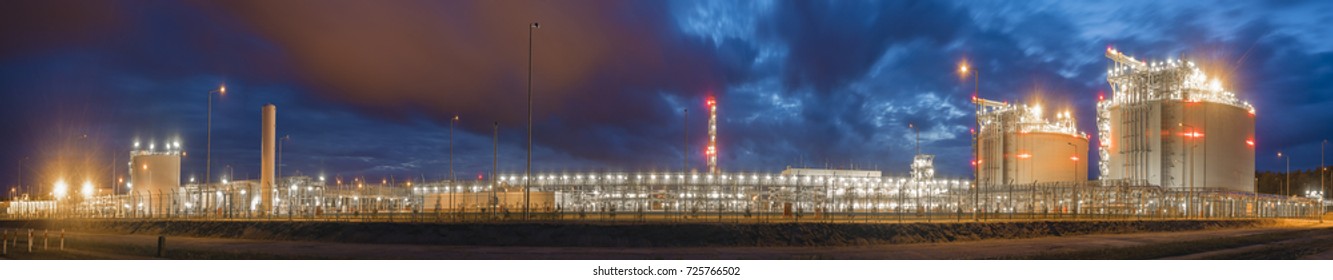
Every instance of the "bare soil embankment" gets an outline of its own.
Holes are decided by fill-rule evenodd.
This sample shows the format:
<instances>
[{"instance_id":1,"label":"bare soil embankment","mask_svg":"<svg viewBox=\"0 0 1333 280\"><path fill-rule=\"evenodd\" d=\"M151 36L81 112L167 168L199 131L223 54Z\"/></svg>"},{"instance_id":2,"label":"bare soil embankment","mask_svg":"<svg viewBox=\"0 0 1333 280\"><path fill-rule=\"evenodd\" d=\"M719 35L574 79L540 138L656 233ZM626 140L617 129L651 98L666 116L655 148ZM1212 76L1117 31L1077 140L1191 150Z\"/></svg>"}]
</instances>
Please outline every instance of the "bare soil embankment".
<instances>
[{"instance_id":1,"label":"bare soil embankment","mask_svg":"<svg viewBox=\"0 0 1333 280\"><path fill-rule=\"evenodd\" d=\"M1009 239L1096 234L1179 231L1268 226L1279 225L1281 221L1265 220L1150 221L1050 221L950 223L867 224L786 223L760 224L695 223L689 224L506 223L421 224L405 223L313 222L262 221L252 222L222 221L181 221L34 220L30 221L0 221L0 227L13 228L63 229L80 232L274 240L320 241L325 242L483 246L600 247L801 246L840 246L946 242L991 239Z\"/></svg>"}]
</instances>

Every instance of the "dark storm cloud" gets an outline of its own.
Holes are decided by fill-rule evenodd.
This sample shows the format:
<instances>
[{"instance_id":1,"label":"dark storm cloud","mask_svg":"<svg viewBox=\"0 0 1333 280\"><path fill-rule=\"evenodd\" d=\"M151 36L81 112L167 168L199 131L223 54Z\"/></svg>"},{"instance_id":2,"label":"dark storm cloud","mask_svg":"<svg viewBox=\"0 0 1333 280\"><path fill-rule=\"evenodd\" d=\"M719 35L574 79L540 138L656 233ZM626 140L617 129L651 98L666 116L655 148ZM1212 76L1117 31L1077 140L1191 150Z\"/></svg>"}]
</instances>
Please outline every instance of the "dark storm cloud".
<instances>
[{"instance_id":1,"label":"dark storm cloud","mask_svg":"<svg viewBox=\"0 0 1333 280\"><path fill-rule=\"evenodd\" d=\"M761 35L777 38L790 48L785 74L788 83L798 86L805 85L814 87L820 91L828 91L862 76L887 49L895 45L918 40L925 40L936 43L952 40L969 21L961 11L938 1L895 1L867 2L833 1L826 2L812 1L792 1L779 4L770 20L760 26Z\"/></svg>"},{"instance_id":2,"label":"dark storm cloud","mask_svg":"<svg viewBox=\"0 0 1333 280\"><path fill-rule=\"evenodd\" d=\"M539 143L580 156L601 160L622 160L631 151L649 151L662 136L660 121L672 117L672 109L664 107L658 94L696 97L745 74L717 58L713 47L700 39L676 36L666 14L655 13L661 3L609 1L558 2L442 2L412 1L389 4L355 1L290 2L228 2L220 7L237 16L259 34L283 47L308 83L323 95L374 114L401 119L417 113L442 122L457 113L468 120L460 124L469 131L485 133L493 120L511 127L525 123L525 99L529 22L540 21L543 27L533 32L533 88L538 134L558 137L540 137ZM754 51L726 44L721 50L738 65Z\"/></svg>"}]
</instances>

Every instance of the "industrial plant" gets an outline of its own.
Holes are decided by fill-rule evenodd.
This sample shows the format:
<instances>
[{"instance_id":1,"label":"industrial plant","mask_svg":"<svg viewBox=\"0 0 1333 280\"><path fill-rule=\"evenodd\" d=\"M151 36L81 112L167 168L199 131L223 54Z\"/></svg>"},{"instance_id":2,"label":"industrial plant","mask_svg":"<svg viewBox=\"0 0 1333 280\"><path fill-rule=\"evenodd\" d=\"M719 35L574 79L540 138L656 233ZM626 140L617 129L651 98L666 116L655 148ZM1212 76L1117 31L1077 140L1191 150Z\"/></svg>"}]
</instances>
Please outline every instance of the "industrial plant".
<instances>
[{"instance_id":1,"label":"industrial plant","mask_svg":"<svg viewBox=\"0 0 1333 280\"><path fill-rule=\"evenodd\" d=\"M1099 180L1088 180L1090 136L1078 129L1072 112L1049 110L1040 104L1016 104L976 98L975 177L936 177L933 156L919 151L912 159L910 176L886 176L875 170L787 168L780 173L724 172L718 161L718 99L709 96L704 105L709 113L705 171L673 170L622 172L501 173L478 180L395 182L282 174L276 170L276 105L262 106L261 173L259 180L181 181L181 145L136 147L129 162L130 176L123 190L106 195L7 202L2 212L13 217L308 219L356 220L401 219L444 221L538 219L672 221L834 221L857 222L1007 219L1154 219L1257 217L1314 217L1322 200L1261 194L1254 192L1254 108L1233 95L1191 61L1173 59L1145 63L1110 48L1105 55L1113 62L1107 76L1113 95L1096 103Z\"/></svg>"}]
</instances>

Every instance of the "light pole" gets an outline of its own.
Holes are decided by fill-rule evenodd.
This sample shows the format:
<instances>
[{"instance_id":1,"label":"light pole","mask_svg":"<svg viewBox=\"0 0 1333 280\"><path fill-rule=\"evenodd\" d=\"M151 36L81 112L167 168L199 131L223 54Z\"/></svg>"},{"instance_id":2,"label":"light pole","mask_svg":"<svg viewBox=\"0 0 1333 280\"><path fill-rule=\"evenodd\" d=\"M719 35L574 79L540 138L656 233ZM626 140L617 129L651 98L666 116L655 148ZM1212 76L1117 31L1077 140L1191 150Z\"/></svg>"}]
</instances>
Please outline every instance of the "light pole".
<instances>
[{"instance_id":1,"label":"light pole","mask_svg":"<svg viewBox=\"0 0 1333 280\"><path fill-rule=\"evenodd\" d=\"M459 117L456 113L450 120L449 146L449 169L450 183L457 181L454 173L453 150L453 132L454 124L459 120Z\"/></svg>"},{"instance_id":2,"label":"light pole","mask_svg":"<svg viewBox=\"0 0 1333 280\"><path fill-rule=\"evenodd\" d=\"M112 167L110 177L111 184L112 188L111 195L113 196L117 194L119 186L117 179L117 174L116 163L118 160L117 158L118 154L113 151L113 160L111 166ZM191 175L192 177L195 175Z\"/></svg>"},{"instance_id":3,"label":"light pole","mask_svg":"<svg viewBox=\"0 0 1333 280\"><path fill-rule=\"evenodd\" d=\"M218 95L225 95L226 91L225 85L221 85L218 89L207 92L208 98L207 121L207 130L206 153L206 185L212 186L211 183L211 110L212 98L214 93L218 93Z\"/></svg>"},{"instance_id":4,"label":"light pole","mask_svg":"<svg viewBox=\"0 0 1333 280\"><path fill-rule=\"evenodd\" d=\"M972 186L974 207L973 212L974 221L980 220L977 212L979 208L979 173L981 160L979 150L979 136L974 129L972 136L972 146L974 159L972 163L974 172ZM975 106L975 113L980 112L980 103L975 102L979 93L979 71L969 71L969 67L966 60L959 65L959 72L964 78L970 74L974 79L974 89L972 99ZM980 115L976 115L976 126L978 130L981 124Z\"/></svg>"},{"instance_id":5,"label":"light pole","mask_svg":"<svg viewBox=\"0 0 1333 280\"><path fill-rule=\"evenodd\" d=\"M1072 166L1071 170L1074 190L1075 195L1074 202L1074 219L1077 220L1078 219L1078 215L1081 209L1081 200L1079 186L1079 180L1077 175L1079 158L1077 155L1077 146L1070 142L1065 143L1071 147L1071 161Z\"/></svg>"},{"instance_id":6,"label":"light pole","mask_svg":"<svg viewBox=\"0 0 1333 280\"><path fill-rule=\"evenodd\" d=\"M1319 171L1320 175L1320 198L1319 210L1320 222L1323 223L1326 206L1324 204L1325 195L1327 194L1327 190L1325 188L1325 176L1326 170L1324 158L1325 146L1328 142L1327 138L1321 142L1321 162Z\"/></svg>"},{"instance_id":7,"label":"light pole","mask_svg":"<svg viewBox=\"0 0 1333 280\"><path fill-rule=\"evenodd\" d=\"M499 182L497 174L498 170L498 122L493 122L493 171L491 176L492 178L491 196L488 200L491 210L491 216L494 217L498 214L495 213L498 201L498 197L496 197L496 189L499 185Z\"/></svg>"},{"instance_id":8,"label":"light pole","mask_svg":"<svg viewBox=\"0 0 1333 280\"><path fill-rule=\"evenodd\" d=\"M1278 152L1277 157L1286 159L1286 170L1285 175L1286 179L1283 186L1283 195L1289 195L1290 169L1290 155L1284 156L1283 152Z\"/></svg>"},{"instance_id":9,"label":"light pole","mask_svg":"<svg viewBox=\"0 0 1333 280\"><path fill-rule=\"evenodd\" d=\"M688 144L689 140L688 135L688 108L684 108L682 113L683 121L683 128L684 134L683 143L684 147L683 154L683 168L682 172L689 172L689 168L688 159L691 152Z\"/></svg>"},{"instance_id":10,"label":"light pole","mask_svg":"<svg viewBox=\"0 0 1333 280\"><path fill-rule=\"evenodd\" d=\"M533 52L532 47L533 43L532 38L533 30L540 29L539 22L533 22L529 27L528 78L527 97L528 105L528 140L527 159L525 175L523 216L525 220L529 218L530 191L531 177L532 145L532 130L533 126L532 109L532 54Z\"/></svg>"},{"instance_id":11,"label":"light pole","mask_svg":"<svg viewBox=\"0 0 1333 280\"><path fill-rule=\"evenodd\" d=\"M18 174L18 183L17 187L20 188L24 188L22 182L22 178L25 164L29 157L24 157L19 161ZM11 200L14 200L14 188L11 188Z\"/></svg>"}]
</instances>

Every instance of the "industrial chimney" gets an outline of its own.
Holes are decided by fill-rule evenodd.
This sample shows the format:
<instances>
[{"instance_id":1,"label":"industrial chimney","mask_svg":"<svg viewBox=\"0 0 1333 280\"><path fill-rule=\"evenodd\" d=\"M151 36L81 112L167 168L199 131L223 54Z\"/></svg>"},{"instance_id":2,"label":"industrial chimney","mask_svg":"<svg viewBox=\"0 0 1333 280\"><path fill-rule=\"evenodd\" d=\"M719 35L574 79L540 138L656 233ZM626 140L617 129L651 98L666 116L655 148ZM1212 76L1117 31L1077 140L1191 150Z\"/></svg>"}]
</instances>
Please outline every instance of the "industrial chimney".
<instances>
[{"instance_id":1,"label":"industrial chimney","mask_svg":"<svg viewBox=\"0 0 1333 280\"><path fill-rule=\"evenodd\" d=\"M262 197L261 200L261 213L266 214L272 213L273 205L275 179L275 171L276 119L276 106L272 104L265 104L262 109L261 156L261 175L260 184Z\"/></svg>"}]
</instances>

